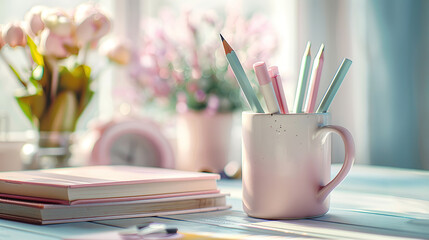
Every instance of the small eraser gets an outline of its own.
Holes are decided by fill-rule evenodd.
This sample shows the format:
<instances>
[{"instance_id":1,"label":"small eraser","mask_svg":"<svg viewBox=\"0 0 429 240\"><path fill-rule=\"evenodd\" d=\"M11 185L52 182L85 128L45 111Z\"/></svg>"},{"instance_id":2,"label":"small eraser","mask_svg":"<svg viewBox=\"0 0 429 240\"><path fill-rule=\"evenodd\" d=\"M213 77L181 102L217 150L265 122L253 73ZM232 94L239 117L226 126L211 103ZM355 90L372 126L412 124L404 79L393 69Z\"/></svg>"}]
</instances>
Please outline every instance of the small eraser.
<instances>
[{"instance_id":1,"label":"small eraser","mask_svg":"<svg viewBox=\"0 0 429 240\"><path fill-rule=\"evenodd\" d=\"M259 83L260 85L264 85L269 83L271 82L266 65L264 62L258 62L254 64L253 67Z\"/></svg>"},{"instance_id":2,"label":"small eraser","mask_svg":"<svg viewBox=\"0 0 429 240\"><path fill-rule=\"evenodd\" d=\"M277 66L270 66L268 69L270 77L272 78L276 76L277 75L279 75L279 71Z\"/></svg>"}]
</instances>

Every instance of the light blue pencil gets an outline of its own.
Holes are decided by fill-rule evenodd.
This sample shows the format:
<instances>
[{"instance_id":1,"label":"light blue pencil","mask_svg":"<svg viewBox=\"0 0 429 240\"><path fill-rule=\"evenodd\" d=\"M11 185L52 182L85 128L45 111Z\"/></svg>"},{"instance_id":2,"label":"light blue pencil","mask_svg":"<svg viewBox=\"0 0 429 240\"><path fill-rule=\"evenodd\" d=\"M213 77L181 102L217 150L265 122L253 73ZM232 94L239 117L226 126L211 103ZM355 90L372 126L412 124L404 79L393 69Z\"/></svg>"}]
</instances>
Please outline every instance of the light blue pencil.
<instances>
[{"instance_id":1,"label":"light blue pencil","mask_svg":"<svg viewBox=\"0 0 429 240\"><path fill-rule=\"evenodd\" d=\"M225 40L222 35L220 35L224 48L226 56L231 67L241 88L252 111L258 113L264 113L264 111L260 104L259 100L257 98L243 69L235 52Z\"/></svg>"},{"instance_id":2,"label":"light blue pencil","mask_svg":"<svg viewBox=\"0 0 429 240\"><path fill-rule=\"evenodd\" d=\"M352 63L352 61L346 58L345 58L336 73L333 79L320 104L317 109L316 113L323 113L328 111L329 107L333 100L340 86Z\"/></svg>"},{"instance_id":3,"label":"light blue pencil","mask_svg":"<svg viewBox=\"0 0 429 240\"><path fill-rule=\"evenodd\" d=\"M311 55L310 50L311 46L311 42L308 42L303 56L302 59L299 77L297 87L296 93L295 97L294 108L295 113L300 113L304 112L302 110L304 102L305 93L307 85L308 75L310 67L311 61Z\"/></svg>"}]
</instances>

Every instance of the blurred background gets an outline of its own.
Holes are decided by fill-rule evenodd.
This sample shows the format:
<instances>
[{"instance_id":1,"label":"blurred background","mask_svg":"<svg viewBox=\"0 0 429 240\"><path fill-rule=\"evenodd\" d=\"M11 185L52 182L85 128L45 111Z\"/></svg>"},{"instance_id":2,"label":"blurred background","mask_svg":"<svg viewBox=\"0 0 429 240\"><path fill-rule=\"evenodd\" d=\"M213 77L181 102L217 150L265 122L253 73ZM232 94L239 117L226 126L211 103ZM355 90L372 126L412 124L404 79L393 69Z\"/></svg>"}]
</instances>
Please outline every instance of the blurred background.
<instances>
[{"instance_id":1,"label":"blurred background","mask_svg":"<svg viewBox=\"0 0 429 240\"><path fill-rule=\"evenodd\" d=\"M356 158L357 163L408 168L429 169L429 46L429 2L422 0L409 1L397 0L300 0L235 1L159 0L102 0L95 1L112 20L112 29L106 37L120 37L126 40L131 53L130 61L124 66L110 65L100 73L93 99L80 117L75 130L84 133L93 130L90 123L95 119L109 120L120 114L132 113L156 122L175 150L180 137L175 134L175 118L185 110L208 111L213 107L217 112L234 112L231 129L232 135L227 161L241 162L240 114L241 108L229 88L215 87L214 93L208 90L209 79L231 78L218 35L220 31L236 51L250 79L253 74L248 66L257 61L264 61L269 65L278 65L281 74L288 104L293 105L302 54L308 41L312 43L311 53L314 58L321 43L325 44L325 58L318 97L319 102L344 57L349 58L353 63L330 108L332 123L347 127L354 137L357 149ZM5 64L0 64L0 129L5 140L5 133L23 133L34 130L14 99L16 88L20 86ZM8 1L1 0L0 5L0 24L23 20L26 13L35 5L72 9L85 1L22 0ZM344 155L342 143L338 136L333 136L333 161L341 162ZM13 53L11 49L3 49L11 62L18 63L26 61L23 52ZM195 79L203 79L206 85L197 84L203 91L189 90ZM88 59L97 63L101 62L99 55L89 55ZM180 84L182 80L186 82L185 91ZM166 83L165 79L175 79L170 83ZM186 107L181 108L182 97Z\"/></svg>"}]
</instances>

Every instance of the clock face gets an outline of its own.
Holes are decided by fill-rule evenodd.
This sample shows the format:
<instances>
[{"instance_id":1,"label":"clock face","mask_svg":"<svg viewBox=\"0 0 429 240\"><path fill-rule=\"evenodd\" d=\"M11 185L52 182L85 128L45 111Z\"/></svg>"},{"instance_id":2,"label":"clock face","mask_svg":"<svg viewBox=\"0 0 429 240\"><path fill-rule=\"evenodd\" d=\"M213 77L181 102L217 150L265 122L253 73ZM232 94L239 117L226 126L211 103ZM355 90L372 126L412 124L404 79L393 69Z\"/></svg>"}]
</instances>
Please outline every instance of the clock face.
<instances>
[{"instance_id":1,"label":"clock face","mask_svg":"<svg viewBox=\"0 0 429 240\"><path fill-rule=\"evenodd\" d=\"M171 147L168 141L154 123L148 119L122 119L117 121L113 121L101 128L91 153L91 164L96 165L132 165L152 167L174 168L174 155Z\"/></svg>"},{"instance_id":2,"label":"clock face","mask_svg":"<svg viewBox=\"0 0 429 240\"><path fill-rule=\"evenodd\" d=\"M112 143L110 151L110 158L111 164L116 165L133 165L153 167L160 167L159 159L161 158L159 149L153 142L141 135L136 134L132 133L128 133L121 136L114 140Z\"/></svg>"}]
</instances>

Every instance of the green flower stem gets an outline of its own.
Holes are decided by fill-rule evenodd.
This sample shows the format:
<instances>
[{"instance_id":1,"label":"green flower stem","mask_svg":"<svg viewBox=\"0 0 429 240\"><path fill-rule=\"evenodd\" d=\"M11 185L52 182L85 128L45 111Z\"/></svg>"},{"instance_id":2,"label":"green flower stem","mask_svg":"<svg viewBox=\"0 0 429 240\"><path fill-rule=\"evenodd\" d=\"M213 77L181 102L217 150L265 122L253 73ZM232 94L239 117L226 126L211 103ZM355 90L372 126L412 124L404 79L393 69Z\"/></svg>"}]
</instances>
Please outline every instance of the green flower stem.
<instances>
[{"instance_id":1,"label":"green flower stem","mask_svg":"<svg viewBox=\"0 0 429 240\"><path fill-rule=\"evenodd\" d=\"M3 52L0 51L0 56L3 60L9 67L14 74L22 85L25 87L27 87L27 83L23 81L19 74L14 68L11 64L10 62L3 53Z\"/></svg>"}]
</instances>

